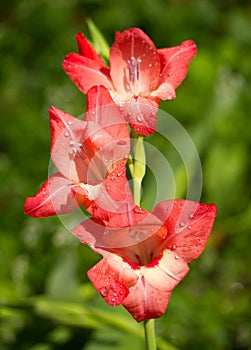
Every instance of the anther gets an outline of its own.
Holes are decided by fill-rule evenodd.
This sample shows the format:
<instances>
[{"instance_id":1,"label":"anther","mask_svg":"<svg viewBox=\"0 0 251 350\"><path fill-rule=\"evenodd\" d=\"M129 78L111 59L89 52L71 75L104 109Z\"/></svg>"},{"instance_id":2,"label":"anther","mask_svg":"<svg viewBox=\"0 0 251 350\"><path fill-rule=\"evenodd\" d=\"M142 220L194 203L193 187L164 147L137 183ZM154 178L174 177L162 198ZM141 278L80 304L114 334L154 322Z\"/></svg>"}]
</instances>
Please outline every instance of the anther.
<instances>
[{"instance_id":1,"label":"anther","mask_svg":"<svg viewBox=\"0 0 251 350\"><path fill-rule=\"evenodd\" d=\"M140 72L140 67L141 59L137 59L137 80L139 80Z\"/></svg>"},{"instance_id":2,"label":"anther","mask_svg":"<svg viewBox=\"0 0 251 350\"><path fill-rule=\"evenodd\" d=\"M136 79L139 80L140 74L140 67L141 59L134 60L136 59L133 56L131 59L127 61L129 73L129 78L130 82L134 83L135 81L135 76L136 74Z\"/></svg>"}]
</instances>

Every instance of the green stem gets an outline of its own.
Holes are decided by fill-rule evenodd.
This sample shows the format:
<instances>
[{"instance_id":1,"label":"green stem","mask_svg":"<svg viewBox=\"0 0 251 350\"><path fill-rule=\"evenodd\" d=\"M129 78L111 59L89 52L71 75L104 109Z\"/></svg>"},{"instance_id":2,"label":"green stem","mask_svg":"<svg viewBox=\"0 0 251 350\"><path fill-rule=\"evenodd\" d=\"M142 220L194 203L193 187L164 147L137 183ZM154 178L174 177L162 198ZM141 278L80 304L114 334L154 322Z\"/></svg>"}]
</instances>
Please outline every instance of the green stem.
<instances>
[{"instance_id":1,"label":"green stem","mask_svg":"<svg viewBox=\"0 0 251 350\"><path fill-rule=\"evenodd\" d=\"M146 343L146 349L149 350L156 350L156 339L155 334L154 319L144 320L145 339Z\"/></svg>"},{"instance_id":2,"label":"green stem","mask_svg":"<svg viewBox=\"0 0 251 350\"><path fill-rule=\"evenodd\" d=\"M146 169L146 161L144 145L144 137L134 132L132 136L135 140L134 149L134 159L130 158L128 164L129 164L129 168L131 172L133 181L133 188L134 200L136 205L140 206L141 192L141 187L142 181L144 177Z\"/></svg>"},{"instance_id":3,"label":"green stem","mask_svg":"<svg viewBox=\"0 0 251 350\"><path fill-rule=\"evenodd\" d=\"M134 201L136 205L140 206L141 194L141 187L142 181L144 177L146 169L146 159L144 145L144 141L143 136L138 135L136 132L132 132L132 136L135 140L134 151L134 161L131 156L128 161L129 168L132 176L133 182L133 191ZM156 350L156 339L155 334L154 319L144 320L144 325L146 348L148 350ZM144 248L141 244L139 247L140 249ZM144 252L142 252L141 256L144 256ZM147 263L147 258L146 256L145 263Z\"/></svg>"},{"instance_id":4,"label":"green stem","mask_svg":"<svg viewBox=\"0 0 251 350\"><path fill-rule=\"evenodd\" d=\"M133 191L134 201L136 205L140 207L141 191L141 183L140 179L134 179L133 182Z\"/></svg>"}]
</instances>

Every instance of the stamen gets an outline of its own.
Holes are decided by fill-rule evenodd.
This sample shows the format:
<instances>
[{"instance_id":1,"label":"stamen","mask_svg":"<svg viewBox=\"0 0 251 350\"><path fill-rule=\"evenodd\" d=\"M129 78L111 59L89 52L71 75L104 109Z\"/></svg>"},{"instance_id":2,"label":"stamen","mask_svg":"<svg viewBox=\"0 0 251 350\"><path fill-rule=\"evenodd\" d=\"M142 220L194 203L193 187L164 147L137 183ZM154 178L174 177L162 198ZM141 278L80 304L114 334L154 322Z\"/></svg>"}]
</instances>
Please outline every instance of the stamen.
<instances>
[{"instance_id":1,"label":"stamen","mask_svg":"<svg viewBox=\"0 0 251 350\"><path fill-rule=\"evenodd\" d=\"M137 59L137 80L139 80L140 74L140 63L142 62L141 59Z\"/></svg>"},{"instance_id":2,"label":"stamen","mask_svg":"<svg viewBox=\"0 0 251 350\"><path fill-rule=\"evenodd\" d=\"M142 62L141 59L134 60L136 59L133 56L131 59L127 61L129 73L129 78L130 82L134 83L135 81L135 72L136 74L136 79L139 80L140 76L140 63Z\"/></svg>"}]
</instances>

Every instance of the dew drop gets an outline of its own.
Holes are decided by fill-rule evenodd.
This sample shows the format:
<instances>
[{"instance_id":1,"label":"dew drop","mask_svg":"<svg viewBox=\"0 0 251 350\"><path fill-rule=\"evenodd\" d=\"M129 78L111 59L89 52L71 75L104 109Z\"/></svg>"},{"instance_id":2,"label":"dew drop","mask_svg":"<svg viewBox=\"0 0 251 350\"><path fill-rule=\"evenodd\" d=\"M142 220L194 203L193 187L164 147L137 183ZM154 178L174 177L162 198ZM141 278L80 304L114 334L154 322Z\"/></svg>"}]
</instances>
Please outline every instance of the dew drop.
<instances>
[{"instance_id":1,"label":"dew drop","mask_svg":"<svg viewBox=\"0 0 251 350\"><path fill-rule=\"evenodd\" d=\"M67 124L70 125L72 124L72 121L68 120L70 121L67 121Z\"/></svg>"},{"instance_id":2,"label":"dew drop","mask_svg":"<svg viewBox=\"0 0 251 350\"><path fill-rule=\"evenodd\" d=\"M64 136L67 137L70 135L69 131L67 129L64 133Z\"/></svg>"},{"instance_id":3,"label":"dew drop","mask_svg":"<svg viewBox=\"0 0 251 350\"><path fill-rule=\"evenodd\" d=\"M123 101L119 101L118 103L119 107L123 108L125 104L125 102Z\"/></svg>"},{"instance_id":4,"label":"dew drop","mask_svg":"<svg viewBox=\"0 0 251 350\"><path fill-rule=\"evenodd\" d=\"M175 245L172 245L171 249L174 250L178 249L176 248L178 247L174 244Z\"/></svg>"},{"instance_id":5,"label":"dew drop","mask_svg":"<svg viewBox=\"0 0 251 350\"><path fill-rule=\"evenodd\" d=\"M123 175L123 171L121 171L117 173L118 178L119 177Z\"/></svg>"},{"instance_id":6,"label":"dew drop","mask_svg":"<svg viewBox=\"0 0 251 350\"><path fill-rule=\"evenodd\" d=\"M116 143L116 144L120 146L128 145L127 144L127 142L123 140L121 140Z\"/></svg>"},{"instance_id":7,"label":"dew drop","mask_svg":"<svg viewBox=\"0 0 251 350\"><path fill-rule=\"evenodd\" d=\"M144 210L140 207L135 206L133 210L134 210L135 213L142 213L143 211Z\"/></svg>"},{"instance_id":8,"label":"dew drop","mask_svg":"<svg viewBox=\"0 0 251 350\"><path fill-rule=\"evenodd\" d=\"M150 69L152 67L152 63L150 63L149 66Z\"/></svg>"},{"instance_id":9,"label":"dew drop","mask_svg":"<svg viewBox=\"0 0 251 350\"><path fill-rule=\"evenodd\" d=\"M144 114L143 113L139 113L139 115L138 113L136 118L138 122L142 122L144 118Z\"/></svg>"},{"instance_id":10,"label":"dew drop","mask_svg":"<svg viewBox=\"0 0 251 350\"><path fill-rule=\"evenodd\" d=\"M96 111L94 110L92 110L91 113L94 117L96 115Z\"/></svg>"},{"instance_id":11,"label":"dew drop","mask_svg":"<svg viewBox=\"0 0 251 350\"><path fill-rule=\"evenodd\" d=\"M190 213L189 216L190 219L193 219L194 218L194 214L192 213Z\"/></svg>"},{"instance_id":12,"label":"dew drop","mask_svg":"<svg viewBox=\"0 0 251 350\"><path fill-rule=\"evenodd\" d=\"M179 224L180 227L183 227L187 224L183 221L180 221Z\"/></svg>"},{"instance_id":13,"label":"dew drop","mask_svg":"<svg viewBox=\"0 0 251 350\"><path fill-rule=\"evenodd\" d=\"M179 256L177 255L175 255L175 259L178 260L179 258Z\"/></svg>"},{"instance_id":14,"label":"dew drop","mask_svg":"<svg viewBox=\"0 0 251 350\"><path fill-rule=\"evenodd\" d=\"M104 297L106 297L108 294L108 292L106 288L103 288L100 290L100 294Z\"/></svg>"},{"instance_id":15,"label":"dew drop","mask_svg":"<svg viewBox=\"0 0 251 350\"><path fill-rule=\"evenodd\" d=\"M76 154L77 153L77 149L74 147L72 147L70 151L72 155L73 154Z\"/></svg>"}]
</instances>

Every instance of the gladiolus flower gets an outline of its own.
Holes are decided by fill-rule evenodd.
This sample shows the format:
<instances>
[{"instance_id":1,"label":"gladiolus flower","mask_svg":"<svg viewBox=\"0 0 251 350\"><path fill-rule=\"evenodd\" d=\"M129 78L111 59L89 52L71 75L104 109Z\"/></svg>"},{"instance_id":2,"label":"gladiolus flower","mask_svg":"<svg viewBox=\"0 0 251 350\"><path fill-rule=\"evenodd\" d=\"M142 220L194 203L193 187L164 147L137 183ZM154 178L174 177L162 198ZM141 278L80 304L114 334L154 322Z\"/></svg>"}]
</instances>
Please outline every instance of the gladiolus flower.
<instances>
[{"instance_id":1,"label":"gladiolus flower","mask_svg":"<svg viewBox=\"0 0 251 350\"><path fill-rule=\"evenodd\" d=\"M136 206L128 214L128 221L126 226L118 225L112 228L107 226L99 220L93 219L88 219L76 227L73 231L78 237L82 243L89 245L96 252L103 255L103 259L88 271L89 278L96 289L109 305L113 306L122 304L138 322L148 319L160 317L165 311L173 289L180 283L189 271L188 263L199 257L204 249L212 228L216 214L216 207L212 204L203 204L186 200L169 200L158 204L150 213Z\"/></svg>"},{"instance_id":2,"label":"gladiolus flower","mask_svg":"<svg viewBox=\"0 0 251 350\"><path fill-rule=\"evenodd\" d=\"M126 177L125 165L130 148L130 143L128 127L117 109L105 87L94 87L87 95L88 106L86 114L86 120L80 120L54 107L50 107L51 149L51 159L59 171L49 177L34 197L27 198L25 204L25 213L35 217L44 217L53 215L69 213L83 204L91 214L108 221L109 213L120 212L121 210L128 211L128 206L133 200ZM99 109L92 108L97 97L103 100ZM116 124L113 123L116 117Z\"/></svg>"},{"instance_id":3,"label":"gladiolus flower","mask_svg":"<svg viewBox=\"0 0 251 350\"><path fill-rule=\"evenodd\" d=\"M156 128L156 116L160 100L169 100L176 97L175 90L183 81L187 73L189 64L191 60L196 54L196 44L191 40L185 41L178 46L161 49L157 49L152 41L143 31L138 28L132 28L116 35L115 41L110 50L110 68L106 66L102 60L81 32L77 34L77 40L80 54L71 53L66 56L63 63L63 68L80 90L85 94L92 87L96 85L103 85L108 89L113 99L122 110L132 128L140 134L148 135L155 132Z\"/></svg>"}]
</instances>

